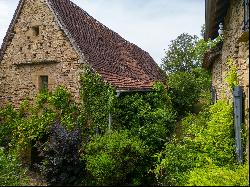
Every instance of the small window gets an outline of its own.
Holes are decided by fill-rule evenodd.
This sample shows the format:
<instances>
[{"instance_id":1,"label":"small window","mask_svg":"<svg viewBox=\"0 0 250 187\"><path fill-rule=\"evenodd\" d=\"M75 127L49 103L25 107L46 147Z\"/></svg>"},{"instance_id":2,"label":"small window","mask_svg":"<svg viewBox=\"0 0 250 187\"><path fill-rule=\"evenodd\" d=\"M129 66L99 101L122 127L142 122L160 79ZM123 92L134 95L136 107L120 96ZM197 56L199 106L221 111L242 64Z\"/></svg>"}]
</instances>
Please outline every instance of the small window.
<instances>
[{"instance_id":1,"label":"small window","mask_svg":"<svg viewBox=\"0 0 250 187\"><path fill-rule=\"evenodd\" d=\"M216 90L214 86L211 86L211 98L213 103L215 103L217 100L217 95Z\"/></svg>"},{"instance_id":2,"label":"small window","mask_svg":"<svg viewBox=\"0 0 250 187\"><path fill-rule=\"evenodd\" d=\"M249 0L244 0L244 5L243 3L244 7L244 22L243 25L244 23L243 28L244 31L248 31L249 29Z\"/></svg>"},{"instance_id":3,"label":"small window","mask_svg":"<svg viewBox=\"0 0 250 187\"><path fill-rule=\"evenodd\" d=\"M39 34L39 26L33 26L32 28L33 36L38 36Z\"/></svg>"},{"instance_id":4,"label":"small window","mask_svg":"<svg viewBox=\"0 0 250 187\"><path fill-rule=\"evenodd\" d=\"M48 90L48 76L40 76L39 85L39 89L42 90Z\"/></svg>"}]
</instances>

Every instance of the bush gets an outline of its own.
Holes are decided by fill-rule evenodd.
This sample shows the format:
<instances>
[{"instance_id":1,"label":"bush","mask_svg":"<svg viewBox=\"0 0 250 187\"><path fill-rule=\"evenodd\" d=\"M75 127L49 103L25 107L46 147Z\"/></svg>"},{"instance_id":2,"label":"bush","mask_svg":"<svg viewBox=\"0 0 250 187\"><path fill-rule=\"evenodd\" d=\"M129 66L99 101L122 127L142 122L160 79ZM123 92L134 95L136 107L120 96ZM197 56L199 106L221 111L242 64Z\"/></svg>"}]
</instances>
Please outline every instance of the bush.
<instances>
[{"instance_id":1,"label":"bush","mask_svg":"<svg viewBox=\"0 0 250 187\"><path fill-rule=\"evenodd\" d=\"M142 177L146 174L146 170L144 166L144 158L147 154L147 148L141 140L136 137L131 136L128 131L115 131L115 132L104 134L106 135L96 137L96 139L92 140L86 147L86 152L83 158L86 162L86 168L89 174L89 179L88 184L97 185L119 185L136 184L140 184Z\"/></svg>"},{"instance_id":2,"label":"bush","mask_svg":"<svg viewBox=\"0 0 250 187\"><path fill-rule=\"evenodd\" d=\"M64 126L68 129L70 129L74 127L78 118L79 110L74 102L70 99L70 95L65 88L59 86L59 87L52 92L42 92L37 95L34 102L32 104L26 99L22 102L18 109L15 109L10 105L0 110L0 145L12 150L17 149L21 155L24 151L31 146L31 142L35 142L40 140L48 134L48 131L51 126L56 120L60 120Z\"/></svg>"},{"instance_id":3,"label":"bush","mask_svg":"<svg viewBox=\"0 0 250 187\"><path fill-rule=\"evenodd\" d=\"M45 158L43 162L42 171L46 178L48 184L53 185L78 185L82 182L84 175L84 164L80 159L79 150L79 146L81 142L79 129L71 132L67 132L65 128L60 124L58 123L53 126L49 139L49 140L42 148L41 152Z\"/></svg>"},{"instance_id":4,"label":"bush","mask_svg":"<svg viewBox=\"0 0 250 187\"><path fill-rule=\"evenodd\" d=\"M182 120L182 134L174 137L170 143L166 143L165 149L161 153L154 155L158 159L154 170L153 170L159 183L166 185L182 185L188 178L187 174L193 169L202 167L208 164L212 163L218 166L230 166L234 164L235 160L234 149L233 127L232 106L222 101L218 101L217 103L197 115L190 115Z\"/></svg>"},{"instance_id":5,"label":"bush","mask_svg":"<svg viewBox=\"0 0 250 187\"><path fill-rule=\"evenodd\" d=\"M210 111L211 115L209 120L207 123L207 127L201 135L197 136L200 140L203 151L209 154L209 155L213 160L216 165L221 166L229 165L234 163L236 158L235 155L235 150L234 129L233 108L231 104L228 104L224 101L220 100L215 104L210 107Z\"/></svg>"},{"instance_id":6,"label":"bush","mask_svg":"<svg viewBox=\"0 0 250 187\"><path fill-rule=\"evenodd\" d=\"M15 121L19 119L18 114L14 108L10 105L9 105L2 109L0 109L0 147L4 147L5 149L9 149L9 143L10 143L12 139L12 135L13 131L16 127L16 125Z\"/></svg>"},{"instance_id":7,"label":"bush","mask_svg":"<svg viewBox=\"0 0 250 187\"><path fill-rule=\"evenodd\" d=\"M20 162L15 154L7 154L5 153L3 148L0 148L0 186L19 186L26 185L27 183L27 179L25 175L26 173L25 169L22 169Z\"/></svg>"},{"instance_id":8,"label":"bush","mask_svg":"<svg viewBox=\"0 0 250 187\"><path fill-rule=\"evenodd\" d=\"M137 136L145 142L149 147L152 153L159 150L163 147L165 143L171 135L174 129L175 125L176 113L172 110L170 99L163 84L158 83L154 85L154 90L150 92L144 93L139 93L121 94L117 101L115 104L115 110L113 116L113 124L114 128L119 129L128 129L135 136Z\"/></svg>"},{"instance_id":9,"label":"bush","mask_svg":"<svg viewBox=\"0 0 250 187\"><path fill-rule=\"evenodd\" d=\"M179 117L183 117L186 113L191 112L192 112L194 104L196 104L199 100L202 94L208 90L209 90L211 81L210 76L206 71L201 68L194 68L196 69L192 69L192 71L188 72L181 72L183 71L173 73L168 76L167 81L167 82L169 89L168 91L174 108L177 112Z\"/></svg>"},{"instance_id":10,"label":"bush","mask_svg":"<svg viewBox=\"0 0 250 187\"><path fill-rule=\"evenodd\" d=\"M53 183L62 182L59 184L74 184L79 179L73 179L75 175L77 178L79 173L77 166L75 166L77 158L78 148L72 146L77 142L80 144L79 136L72 138L78 133L68 134L71 131L77 126L82 124L78 117L80 112L76 104L71 100L69 92L63 87L60 86L52 92L40 92L36 97L32 104L26 99L22 102L18 109L14 109L11 105L0 110L0 145L5 147L6 152L10 152L15 151L22 162L23 163L28 162L34 164L29 166L36 166L37 162L45 156L47 156L43 170L46 174L49 183ZM57 139L54 137L54 142L48 142L47 153L44 149L41 155L36 150L38 145L47 141L48 136L51 132L52 125L56 121L60 121L63 127L57 128L58 130L53 129L52 137L58 135L62 135ZM62 145L60 146L72 145L71 149L67 147L62 150L59 149L63 147L52 147L56 145ZM65 171L60 171L61 165L66 167ZM64 138L66 142L58 142L60 138ZM56 161L52 163L51 157L56 158ZM81 172L83 172L83 167L81 164ZM33 154L30 156L30 149ZM65 149L69 149L70 154ZM59 176L52 175L56 173ZM35 158L39 160L31 160ZM68 162L64 161L68 159Z\"/></svg>"},{"instance_id":11,"label":"bush","mask_svg":"<svg viewBox=\"0 0 250 187\"><path fill-rule=\"evenodd\" d=\"M195 169L188 174L188 180L185 185L190 186L249 186L249 168L248 164L244 164L233 168L223 167L219 167L214 165Z\"/></svg>"}]
</instances>

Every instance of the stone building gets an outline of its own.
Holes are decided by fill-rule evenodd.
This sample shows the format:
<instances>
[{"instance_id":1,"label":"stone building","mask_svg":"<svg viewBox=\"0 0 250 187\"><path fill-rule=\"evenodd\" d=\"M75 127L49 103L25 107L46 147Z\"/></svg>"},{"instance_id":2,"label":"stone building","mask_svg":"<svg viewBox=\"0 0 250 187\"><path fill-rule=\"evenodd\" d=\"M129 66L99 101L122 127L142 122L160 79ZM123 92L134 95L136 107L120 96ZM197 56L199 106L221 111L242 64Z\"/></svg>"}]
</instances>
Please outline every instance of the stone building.
<instances>
[{"instance_id":1,"label":"stone building","mask_svg":"<svg viewBox=\"0 0 250 187\"><path fill-rule=\"evenodd\" d=\"M205 0L206 6L205 4L206 12L205 16L206 21L205 26L206 29L205 34L205 39L215 39L219 34L219 32L222 32L223 42L218 43L216 47L210 50L205 56L203 66L208 69L212 72L212 82L214 93L217 99L221 99L223 95L227 97L230 102L233 102L233 95L231 90L229 89L225 79L228 69L227 60L232 59L234 64L237 68L237 72L239 80L239 84L243 89L243 121L249 130L249 0Z\"/></svg>"},{"instance_id":2,"label":"stone building","mask_svg":"<svg viewBox=\"0 0 250 187\"><path fill-rule=\"evenodd\" d=\"M150 55L135 45L127 41L117 34L96 20L83 10L69 0L20 0L1 47L0 56L0 107L10 101L14 106L18 106L24 97L32 98L43 88L51 90L59 85L64 85L71 93L75 99L79 101L79 81L84 65L88 65L93 71L99 73L105 81L109 83L115 87L117 91L139 91L151 89L153 83L164 79L162 72Z\"/></svg>"}]
</instances>

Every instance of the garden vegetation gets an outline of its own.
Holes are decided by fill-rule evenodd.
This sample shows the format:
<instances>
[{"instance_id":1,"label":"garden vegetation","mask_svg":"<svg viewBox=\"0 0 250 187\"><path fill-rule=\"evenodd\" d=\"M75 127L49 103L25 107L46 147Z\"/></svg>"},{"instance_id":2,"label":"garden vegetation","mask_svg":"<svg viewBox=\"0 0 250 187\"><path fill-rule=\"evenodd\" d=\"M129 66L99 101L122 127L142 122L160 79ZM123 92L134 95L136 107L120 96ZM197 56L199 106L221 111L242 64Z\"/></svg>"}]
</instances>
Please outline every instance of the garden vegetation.
<instances>
[{"instance_id":1,"label":"garden vegetation","mask_svg":"<svg viewBox=\"0 0 250 187\"><path fill-rule=\"evenodd\" d=\"M182 34L172 43L163 60L164 68L167 74L166 83L156 82L151 92L136 92L122 93L118 96L112 86L104 82L100 75L94 73L86 67L81 78L81 101L77 103L71 99L71 95L62 85L51 92L41 91L32 102L25 98L17 110L10 104L0 110L0 185L4 186L13 185L29 185L29 180L26 174L29 170L35 169L46 181L47 185L83 185L209 185L249 185L248 176L249 172L246 160L241 164L236 163L233 127L232 105L225 100L220 100L215 103L211 103L210 92L211 75L200 67L204 52L212 45L202 39L186 34ZM228 83L235 84L235 71L234 67L229 70ZM242 133L244 143L246 135L244 131ZM182 53L183 49L189 53Z\"/></svg>"}]
</instances>

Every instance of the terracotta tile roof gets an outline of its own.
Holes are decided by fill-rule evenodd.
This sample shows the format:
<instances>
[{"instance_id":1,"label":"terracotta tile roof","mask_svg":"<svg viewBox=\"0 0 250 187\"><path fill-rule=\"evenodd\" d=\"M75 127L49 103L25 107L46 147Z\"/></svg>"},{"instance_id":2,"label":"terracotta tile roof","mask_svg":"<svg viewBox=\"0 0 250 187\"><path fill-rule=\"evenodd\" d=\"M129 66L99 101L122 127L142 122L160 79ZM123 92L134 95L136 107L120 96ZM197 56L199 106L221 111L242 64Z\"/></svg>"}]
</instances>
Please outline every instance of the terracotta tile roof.
<instances>
[{"instance_id":1,"label":"terracotta tile roof","mask_svg":"<svg viewBox=\"0 0 250 187\"><path fill-rule=\"evenodd\" d=\"M79 50L84 56L91 68L102 76L104 80L110 83L118 89L133 90L147 89L152 87L153 83L156 81L160 81L164 80L164 75L158 66L149 54L137 46L123 39L122 37L105 26L92 17L86 12L69 0L47 0L51 9L52 9L66 34L72 39Z\"/></svg>"}]
</instances>

